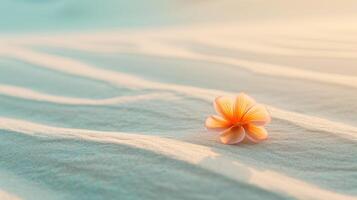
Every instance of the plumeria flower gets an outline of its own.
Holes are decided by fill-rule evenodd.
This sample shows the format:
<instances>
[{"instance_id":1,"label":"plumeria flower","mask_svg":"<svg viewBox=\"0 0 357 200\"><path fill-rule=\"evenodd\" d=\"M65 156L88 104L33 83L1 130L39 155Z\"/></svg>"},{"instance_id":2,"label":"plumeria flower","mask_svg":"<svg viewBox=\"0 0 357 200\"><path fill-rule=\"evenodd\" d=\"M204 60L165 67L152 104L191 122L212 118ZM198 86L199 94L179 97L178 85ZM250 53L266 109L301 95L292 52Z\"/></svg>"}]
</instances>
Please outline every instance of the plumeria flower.
<instances>
[{"instance_id":1,"label":"plumeria flower","mask_svg":"<svg viewBox=\"0 0 357 200\"><path fill-rule=\"evenodd\" d=\"M216 98L214 102L214 107L216 111L219 115L213 115L207 118L205 123L206 127L210 129L221 130L220 139L222 143L227 144L236 144L242 142L246 138L255 143L259 142L268 138L268 134L264 126L265 125L270 122L271 118L265 106L256 103L254 99L243 93L241 93L235 97L227 96L221 96Z\"/></svg>"}]
</instances>

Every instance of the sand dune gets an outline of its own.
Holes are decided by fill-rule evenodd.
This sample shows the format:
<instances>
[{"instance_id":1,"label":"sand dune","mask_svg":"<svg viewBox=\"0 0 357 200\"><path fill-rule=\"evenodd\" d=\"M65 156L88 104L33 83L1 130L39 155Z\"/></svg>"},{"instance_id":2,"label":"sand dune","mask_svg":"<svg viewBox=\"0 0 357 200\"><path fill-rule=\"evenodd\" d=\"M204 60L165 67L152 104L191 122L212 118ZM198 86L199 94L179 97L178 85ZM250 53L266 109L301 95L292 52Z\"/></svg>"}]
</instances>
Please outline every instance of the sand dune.
<instances>
[{"instance_id":1,"label":"sand dune","mask_svg":"<svg viewBox=\"0 0 357 200\"><path fill-rule=\"evenodd\" d=\"M70 74L93 79L117 85L125 86L129 88L156 89L166 91L176 92L198 98L207 101L211 101L218 95L231 95L235 93L217 90L205 89L196 87L162 83L158 82L150 81L134 76L123 73L102 69L72 59L59 56L36 52L30 50L17 48L16 51L9 52L11 57L35 64L42 67ZM357 140L357 129L356 127L322 118L306 115L284 110L270 106L269 106L272 116L275 118L284 120L308 129L324 131L333 134L352 140Z\"/></svg>"},{"instance_id":2,"label":"sand dune","mask_svg":"<svg viewBox=\"0 0 357 200\"><path fill-rule=\"evenodd\" d=\"M4 95L19 98L37 101L47 102L52 103L70 105L90 105L94 106L105 105L115 105L132 102L144 100L163 99L175 99L174 95L167 93L154 93L132 96L123 96L104 99L92 99L76 98L70 97L58 96L42 93L25 88L15 86L7 85L0 84L0 95Z\"/></svg>"},{"instance_id":3,"label":"sand dune","mask_svg":"<svg viewBox=\"0 0 357 200\"><path fill-rule=\"evenodd\" d=\"M320 199L343 200L354 199L354 197L340 194L325 190L311 184L278 173L273 171L255 169L238 162L238 161L219 154L213 151L208 147L193 144L171 139L154 136L143 135L114 132L108 132L88 130L78 129L61 128L43 125L21 120L0 117L0 129L31 135L42 135L78 139L99 142L127 145L151 151L168 156L168 157L203 167L214 172L235 180L249 183L265 189L290 195L298 199ZM221 170L223 165L226 170Z\"/></svg>"},{"instance_id":4,"label":"sand dune","mask_svg":"<svg viewBox=\"0 0 357 200\"><path fill-rule=\"evenodd\" d=\"M221 56L206 55L183 50L185 49L170 48L170 46L160 47L159 48L150 43L146 44L142 43L141 49L140 47L138 51L131 51L134 53L142 53L147 55L164 56L175 58L184 59L189 59L208 62L219 63L235 66L248 70L255 73L264 75L280 77L289 78L299 79L324 83L333 84L357 88L357 76L351 76L319 72L300 69L295 68L287 66L282 66L265 63L234 58L230 58Z\"/></svg>"},{"instance_id":5,"label":"sand dune","mask_svg":"<svg viewBox=\"0 0 357 200\"><path fill-rule=\"evenodd\" d=\"M150 32L140 33L147 36L143 38L139 35L134 33L129 35L118 34L115 38L115 33L105 33L94 35L81 36L81 34L70 37L64 37L32 38L25 39L18 41L8 40L12 43L20 45L27 44L63 47L88 51L107 53L111 52L122 53L129 53L151 55L155 56L194 60L230 65L245 69L257 74L280 77L298 79L357 88L357 77L353 76L320 72L303 69L287 66L283 66L237 58L233 58L222 56L207 55L195 52L187 48L180 47L179 41L194 41L213 47L227 48L232 50L237 49L242 49L246 51L257 53L264 53L282 55L300 55L304 57L314 55L317 57L324 57L344 55L350 58L356 58L355 48L348 52L344 52L339 49L331 51L323 50L321 51L296 48L283 48L277 51L270 44L266 47L261 46L264 41L260 42L255 41L255 38L250 38L241 33L241 29L232 31L239 34L240 37L232 36L225 38L226 32L218 33L220 37L213 35L206 35L202 33L207 27L189 33L182 36L180 34L183 30L165 31L154 34ZM118 45L116 46L100 44L108 42L122 42L122 40L133 45L132 46ZM300 52L299 54L287 53L291 51L294 52ZM255 43L259 43L260 47L255 47ZM78 40L83 41L78 44ZM176 35L181 37L173 37Z\"/></svg>"}]
</instances>

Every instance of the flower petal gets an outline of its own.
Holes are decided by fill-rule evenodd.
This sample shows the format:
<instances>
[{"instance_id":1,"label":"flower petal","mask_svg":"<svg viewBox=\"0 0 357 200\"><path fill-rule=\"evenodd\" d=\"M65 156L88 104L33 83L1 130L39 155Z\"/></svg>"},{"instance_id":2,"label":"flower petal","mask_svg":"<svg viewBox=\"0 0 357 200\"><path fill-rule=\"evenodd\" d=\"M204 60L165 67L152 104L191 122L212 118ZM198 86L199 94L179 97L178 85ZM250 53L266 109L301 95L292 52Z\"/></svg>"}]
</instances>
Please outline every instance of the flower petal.
<instances>
[{"instance_id":1,"label":"flower petal","mask_svg":"<svg viewBox=\"0 0 357 200\"><path fill-rule=\"evenodd\" d=\"M267 139L268 135L268 134L265 128L261 126L257 126L253 124L252 124L243 125L247 135L247 138L254 142L259 142L259 141Z\"/></svg>"},{"instance_id":2,"label":"flower petal","mask_svg":"<svg viewBox=\"0 0 357 200\"><path fill-rule=\"evenodd\" d=\"M241 121L246 124L251 123L253 123L257 125L264 125L270 122L270 116L265 106L261 105L262 104L257 104L250 108L244 115Z\"/></svg>"},{"instance_id":3,"label":"flower petal","mask_svg":"<svg viewBox=\"0 0 357 200\"><path fill-rule=\"evenodd\" d=\"M249 96L244 93L241 93L236 97L234 109L234 113L235 119L239 121L243 116L250 108L256 104L255 100Z\"/></svg>"},{"instance_id":4,"label":"flower petal","mask_svg":"<svg viewBox=\"0 0 357 200\"><path fill-rule=\"evenodd\" d=\"M222 128L226 128L230 126L230 125L229 121L226 120L222 117L215 115L213 115L207 118L205 123L206 127L211 129Z\"/></svg>"},{"instance_id":5,"label":"flower petal","mask_svg":"<svg viewBox=\"0 0 357 200\"><path fill-rule=\"evenodd\" d=\"M233 127L229 129L228 129L221 133L220 139L222 143L227 144L236 144L242 142L245 137L245 132L243 127L241 126L237 127Z\"/></svg>"},{"instance_id":6,"label":"flower petal","mask_svg":"<svg viewBox=\"0 0 357 200\"><path fill-rule=\"evenodd\" d=\"M233 97L227 96L219 96L221 97L217 97L214 102L214 106L217 113L218 113L227 120L231 120L233 117L233 112L235 100Z\"/></svg>"}]
</instances>

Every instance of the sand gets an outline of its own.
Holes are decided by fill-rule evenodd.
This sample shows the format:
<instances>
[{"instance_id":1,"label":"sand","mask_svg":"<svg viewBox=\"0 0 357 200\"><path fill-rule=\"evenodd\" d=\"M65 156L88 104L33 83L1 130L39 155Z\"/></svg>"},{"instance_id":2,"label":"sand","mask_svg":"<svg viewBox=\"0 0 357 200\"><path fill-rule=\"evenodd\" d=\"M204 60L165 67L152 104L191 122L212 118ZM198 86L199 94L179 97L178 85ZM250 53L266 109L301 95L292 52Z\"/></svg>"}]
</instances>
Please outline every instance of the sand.
<instances>
[{"instance_id":1,"label":"sand","mask_svg":"<svg viewBox=\"0 0 357 200\"><path fill-rule=\"evenodd\" d=\"M111 13L104 15L91 13L91 3L83 7L83 16L101 15L91 26L78 16L80 27L74 28L65 19L55 27L45 20L41 23L33 21L34 31L20 25L21 16L2 26L10 29L0 35L0 181L0 198L11 199L250 199L357 199L357 94L357 56L356 17L352 10L357 6L353 1L329 2L309 2L257 1L234 1L185 3L174 1L170 5L156 0L149 10L174 7L187 14L159 12L143 24L145 17L137 13L132 22L136 27L127 27L123 16ZM272 116L272 122L268 125L269 139L259 144L221 145L217 138L217 133L206 130L204 126L205 117L214 113L212 102L216 96L236 94L243 91L266 105ZM59 13L58 19L63 19L62 10L49 2L47 6ZM123 20L118 22L102 23L109 16ZM219 8L227 10L222 15L211 13ZM166 16L165 22L158 20Z\"/></svg>"}]
</instances>

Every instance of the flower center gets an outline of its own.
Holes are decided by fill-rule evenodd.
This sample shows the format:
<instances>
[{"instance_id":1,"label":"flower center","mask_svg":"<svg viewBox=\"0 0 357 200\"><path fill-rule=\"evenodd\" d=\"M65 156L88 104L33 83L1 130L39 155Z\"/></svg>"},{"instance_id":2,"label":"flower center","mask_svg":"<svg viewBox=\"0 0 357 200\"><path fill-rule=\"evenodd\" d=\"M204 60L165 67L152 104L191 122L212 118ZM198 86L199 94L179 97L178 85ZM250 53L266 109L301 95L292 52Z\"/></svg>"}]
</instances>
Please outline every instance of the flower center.
<instances>
[{"instance_id":1,"label":"flower center","mask_svg":"<svg viewBox=\"0 0 357 200\"><path fill-rule=\"evenodd\" d=\"M244 125L244 123L240 122L233 122L232 126L234 127L238 127Z\"/></svg>"}]
</instances>

